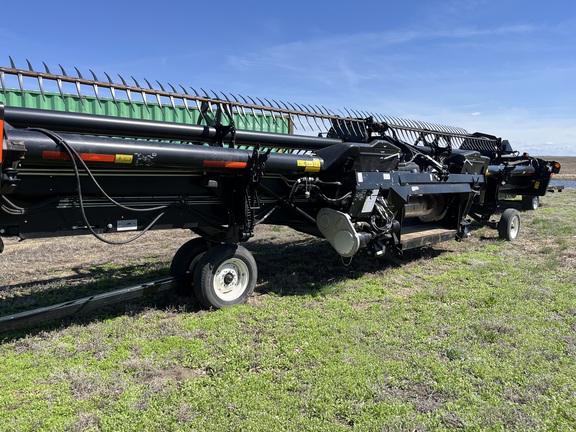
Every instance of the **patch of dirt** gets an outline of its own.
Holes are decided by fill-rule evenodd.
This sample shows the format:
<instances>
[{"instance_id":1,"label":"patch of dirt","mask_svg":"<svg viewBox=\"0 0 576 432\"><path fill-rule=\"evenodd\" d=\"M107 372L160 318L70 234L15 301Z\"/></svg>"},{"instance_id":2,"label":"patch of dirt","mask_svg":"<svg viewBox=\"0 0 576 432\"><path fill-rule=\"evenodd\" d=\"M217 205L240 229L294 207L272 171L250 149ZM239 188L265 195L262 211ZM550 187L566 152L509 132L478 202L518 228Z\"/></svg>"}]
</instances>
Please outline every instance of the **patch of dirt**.
<instances>
[{"instance_id":1,"label":"patch of dirt","mask_svg":"<svg viewBox=\"0 0 576 432\"><path fill-rule=\"evenodd\" d=\"M4 238L5 250L0 256L0 287L13 286L32 282L39 283L59 278L80 277L89 273L91 268L105 267L101 271L111 267L137 263L145 264L152 261L157 261L169 264L172 257L178 248L191 237L189 231L179 230L169 230L151 232L132 243L120 246L110 245L104 243L91 236L59 237L53 238L20 240L13 238ZM128 239L130 236L126 234L117 234L112 238L117 241Z\"/></svg>"}]
</instances>

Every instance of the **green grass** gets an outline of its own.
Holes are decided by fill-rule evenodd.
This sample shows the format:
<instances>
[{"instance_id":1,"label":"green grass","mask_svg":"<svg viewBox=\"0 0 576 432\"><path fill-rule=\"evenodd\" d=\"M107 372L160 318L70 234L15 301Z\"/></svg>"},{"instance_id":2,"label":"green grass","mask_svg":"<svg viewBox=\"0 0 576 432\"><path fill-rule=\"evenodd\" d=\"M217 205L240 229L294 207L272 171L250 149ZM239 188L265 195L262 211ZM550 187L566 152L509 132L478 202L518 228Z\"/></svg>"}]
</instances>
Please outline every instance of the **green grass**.
<instances>
[{"instance_id":1,"label":"green grass","mask_svg":"<svg viewBox=\"0 0 576 432\"><path fill-rule=\"evenodd\" d=\"M56 324L47 324L21 333L6 334L0 349L0 430L140 431L171 430L259 431L534 430L576 430L576 193L569 191L544 197L542 209L523 213L522 238L512 244L498 240L493 230L482 228L462 243L450 242L377 263L357 257L350 267L344 267L327 243L307 238L294 244L270 244L261 239L248 244L259 262L260 276L256 295L247 305L211 312L191 310L172 294L116 307ZM108 272L115 282L125 274L124 268L115 264L90 269L100 278ZM287 228L272 230L276 236Z\"/></svg>"}]
</instances>

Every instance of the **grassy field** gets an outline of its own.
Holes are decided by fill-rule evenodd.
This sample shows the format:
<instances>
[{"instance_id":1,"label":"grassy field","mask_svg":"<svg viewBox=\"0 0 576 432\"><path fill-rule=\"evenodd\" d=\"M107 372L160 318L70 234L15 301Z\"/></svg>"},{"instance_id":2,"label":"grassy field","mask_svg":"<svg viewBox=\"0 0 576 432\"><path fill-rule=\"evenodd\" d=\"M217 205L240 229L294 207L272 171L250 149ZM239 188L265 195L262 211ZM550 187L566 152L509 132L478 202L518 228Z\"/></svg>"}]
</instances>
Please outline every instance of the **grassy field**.
<instances>
[{"instance_id":1,"label":"grassy field","mask_svg":"<svg viewBox=\"0 0 576 432\"><path fill-rule=\"evenodd\" d=\"M495 231L480 227L465 242L449 242L378 261L357 258L346 268L327 243L283 228L263 228L248 245L259 265L259 281L255 296L246 305L218 311L203 311L171 291L17 332L0 334L0 431L164 431L168 430L229 431L253 431L540 430L576 430L576 190L544 196L540 210L523 213L522 237L514 243L499 241ZM113 248L89 238L8 242L0 259L0 311L2 315L166 275L171 255L188 236L181 231L146 235L137 245Z\"/></svg>"}]
</instances>

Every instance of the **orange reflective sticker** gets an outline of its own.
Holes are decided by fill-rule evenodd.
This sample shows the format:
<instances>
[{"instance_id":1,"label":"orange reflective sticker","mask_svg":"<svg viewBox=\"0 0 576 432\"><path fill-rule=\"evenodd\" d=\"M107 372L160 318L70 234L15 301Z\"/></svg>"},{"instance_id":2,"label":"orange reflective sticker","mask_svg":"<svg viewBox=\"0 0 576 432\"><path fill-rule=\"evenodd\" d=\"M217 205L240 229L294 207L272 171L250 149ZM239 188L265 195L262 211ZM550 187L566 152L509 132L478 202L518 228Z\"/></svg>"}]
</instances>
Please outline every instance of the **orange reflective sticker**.
<instances>
[{"instance_id":1,"label":"orange reflective sticker","mask_svg":"<svg viewBox=\"0 0 576 432\"><path fill-rule=\"evenodd\" d=\"M218 161L206 160L202 163L204 167L219 168L230 168L241 169L246 167L247 163L245 162L236 162Z\"/></svg>"}]
</instances>

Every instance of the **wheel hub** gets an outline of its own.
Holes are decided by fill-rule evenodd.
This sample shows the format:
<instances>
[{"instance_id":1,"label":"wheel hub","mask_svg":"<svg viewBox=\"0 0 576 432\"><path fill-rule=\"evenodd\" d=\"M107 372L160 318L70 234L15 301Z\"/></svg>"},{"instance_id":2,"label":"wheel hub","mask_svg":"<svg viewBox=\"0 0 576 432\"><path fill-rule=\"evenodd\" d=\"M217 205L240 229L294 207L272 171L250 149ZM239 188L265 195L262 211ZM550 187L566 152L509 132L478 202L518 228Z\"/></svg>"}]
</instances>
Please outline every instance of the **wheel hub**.
<instances>
[{"instance_id":1,"label":"wheel hub","mask_svg":"<svg viewBox=\"0 0 576 432\"><path fill-rule=\"evenodd\" d=\"M223 278L223 282L225 285L229 285L234 281L235 277L235 275L231 272L229 272L225 274Z\"/></svg>"},{"instance_id":2,"label":"wheel hub","mask_svg":"<svg viewBox=\"0 0 576 432\"><path fill-rule=\"evenodd\" d=\"M233 258L223 262L216 271L214 278L214 286L216 294L221 298L225 300L230 300L242 295L249 281L247 265L239 259Z\"/></svg>"}]
</instances>

